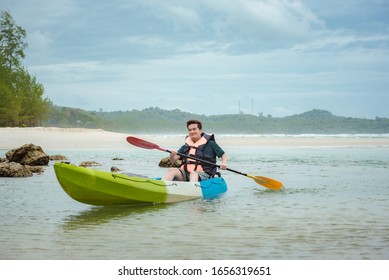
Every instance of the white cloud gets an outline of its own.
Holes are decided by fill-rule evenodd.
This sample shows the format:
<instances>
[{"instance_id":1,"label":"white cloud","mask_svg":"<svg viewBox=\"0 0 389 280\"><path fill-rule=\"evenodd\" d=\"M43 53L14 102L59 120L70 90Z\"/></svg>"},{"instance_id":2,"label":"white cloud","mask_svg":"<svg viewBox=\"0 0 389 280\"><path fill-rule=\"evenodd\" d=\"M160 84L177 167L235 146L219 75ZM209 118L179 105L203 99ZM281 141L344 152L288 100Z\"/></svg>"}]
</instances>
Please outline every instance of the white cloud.
<instances>
[{"instance_id":1,"label":"white cloud","mask_svg":"<svg viewBox=\"0 0 389 280\"><path fill-rule=\"evenodd\" d=\"M299 44L296 44L292 49L296 51L307 51L329 49L329 50L340 49L354 46L359 45L370 44L370 43L374 44L381 43L385 46L387 46L389 42L389 35L376 34L370 35L354 35L353 33L342 31L344 32L336 31L334 32L328 32L322 33L321 37L314 40Z\"/></svg>"},{"instance_id":2,"label":"white cloud","mask_svg":"<svg viewBox=\"0 0 389 280\"><path fill-rule=\"evenodd\" d=\"M276 0L272 1L260 0L242 0L238 1L203 1L205 7L212 9L213 13L213 17L207 19L217 35L227 37L231 37L235 39L240 38L253 41L288 41L294 38L299 40L302 38L313 36L310 34L316 30L322 30L325 26L324 21L320 20L313 12L299 1L294 1Z\"/></svg>"},{"instance_id":3,"label":"white cloud","mask_svg":"<svg viewBox=\"0 0 389 280\"><path fill-rule=\"evenodd\" d=\"M252 21L259 25L263 24L278 32L293 34L303 34L309 32L314 27L318 27L322 28L324 26L324 22L318 19L313 12L298 1L286 1L282 0L268 1L262 1L246 0L242 2L245 12L243 16L247 15L254 20Z\"/></svg>"},{"instance_id":4,"label":"white cloud","mask_svg":"<svg viewBox=\"0 0 389 280\"><path fill-rule=\"evenodd\" d=\"M161 19L165 22L170 23L177 31L184 30L188 29L194 31L201 29L201 20L200 16L197 12L196 7L191 1L165 1L152 0L144 1L140 0L139 3L140 4L155 12L152 14L157 18Z\"/></svg>"},{"instance_id":5,"label":"white cloud","mask_svg":"<svg viewBox=\"0 0 389 280\"><path fill-rule=\"evenodd\" d=\"M198 30L201 26L201 20L198 14L193 10L189 8L186 8L182 6L176 6L170 5L166 7L167 14L166 16L170 18L170 17L174 19L175 28L180 29L181 25L184 24L186 25L193 30Z\"/></svg>"},{"instance_id":6,"label":"white cloud","mask_svg":"<svg viewBox=\"0 0 389 280\"><path fill-rule=\"evenodd\" d=\"M53 41L53 40L50 35L44 34L41 31L37 30L33 32L29 34L28 33L27 39L29 43L29 45L32 49L32 51L36 51L45 52L49 48Z\"/></svg>"},{"instance_id":7,"label":"white cloud","mask_svg":"<svg viewBox=\"0 0 389 280\"><path fill-rule=\"evenodd\" d=\"M162 47L171 47L175 44L161 36L156 36L152 35L148 36L144 35L137 35L135 36L130 36L123 38L123 41L130 44L143 45L147 46L148 47L153 47L157 48Z\"/></svg>"},{"instance_id":8,"label":"white cloud","mask_svg":"<svg viewBox=\"0 0 389 280\"><path fill-rule=\"evenodd\" d=\"M34 29L44 28L59 22L63 19L72 15L76 14L78 10L77 1L71 0L58 0L54 1L48 0L34 0L24 1L2 0L4 7L14 7L12 14L20 25L27 29L33 30Z\"/></svg>"}]
</instances>

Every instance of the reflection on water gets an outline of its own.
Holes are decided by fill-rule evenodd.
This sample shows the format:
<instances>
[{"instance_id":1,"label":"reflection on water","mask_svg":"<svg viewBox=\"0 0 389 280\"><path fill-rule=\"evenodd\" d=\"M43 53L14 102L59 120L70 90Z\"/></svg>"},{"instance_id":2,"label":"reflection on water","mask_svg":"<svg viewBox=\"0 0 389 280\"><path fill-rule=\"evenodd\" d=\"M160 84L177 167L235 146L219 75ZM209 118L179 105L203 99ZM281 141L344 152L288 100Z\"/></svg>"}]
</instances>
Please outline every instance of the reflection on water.
<instances>
[{"instance_id":1,"label":"reflection on water","mask_svg":"<svg viewBox=\"0 0 389 280\"><path fill-rule=\"evenodd\" d=\"M125 206L106 206L98 207L96 206L86 210L81 211L77 214L72 214L66 217L64 220L63 228L66 230L72 230L76 229L80 227L98 225L110 222L114 220L119 220L125 217L129 218L132 216L136 216L142 214L146 212L156 212L161 211L165 209L170 206L167 204L157 204L153 205L147 205Z\"/></svg>"}]
</instances>

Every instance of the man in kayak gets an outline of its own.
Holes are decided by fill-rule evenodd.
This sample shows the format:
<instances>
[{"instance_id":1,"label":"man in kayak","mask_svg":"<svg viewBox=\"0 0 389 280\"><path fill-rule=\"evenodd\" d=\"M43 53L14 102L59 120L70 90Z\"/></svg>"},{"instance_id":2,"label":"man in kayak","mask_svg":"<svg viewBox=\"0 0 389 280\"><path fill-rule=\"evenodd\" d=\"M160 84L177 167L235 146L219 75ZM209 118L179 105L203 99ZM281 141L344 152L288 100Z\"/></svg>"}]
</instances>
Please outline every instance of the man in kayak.
<instances>
[{"instance_id":1,"label":"man in kayak","mask_svg":"<svg viewBox=\"0 0 389 280\"><path fill-rule=\"evenodd\" d=\"M215 141L214 135L205 134L202 129L202 123L197 120L189 120L187 123L188 135L186 138L185 143L178 151L172 150L170 156L170 161L173 162L180 159L184 162L180 168L170 168L162 179L170 181L176 180L177 181L189 181L194 182L204 180L214 176L217 173L216 158L221 158L220 168L224 170L227 168L227 155ZM206 161L213 163L211 164L204 163L193 159L182 157L177 153L188 155Z\"/></svg>"}]
</instances>

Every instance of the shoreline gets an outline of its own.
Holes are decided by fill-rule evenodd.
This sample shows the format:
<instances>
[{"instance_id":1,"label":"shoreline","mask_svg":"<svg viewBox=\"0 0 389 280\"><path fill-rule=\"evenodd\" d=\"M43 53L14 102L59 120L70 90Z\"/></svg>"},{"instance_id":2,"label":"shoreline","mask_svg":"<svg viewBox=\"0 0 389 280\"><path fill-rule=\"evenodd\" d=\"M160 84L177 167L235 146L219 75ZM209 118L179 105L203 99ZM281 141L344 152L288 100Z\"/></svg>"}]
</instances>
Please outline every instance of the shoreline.
<instances>
[{"instance_id":1,"label":"shoreline","mask_svg":"<svg viewBox=\"0 0 389 280\"><path fill-rule=\"evenodd\" d=\"M130 134L111 132L100 129L72 128L42 127L22 128L0 128L0 149L4 150L17 148L22 145L31 143L40 146L44 149L121 149L133 147L126 142L126 137L130 135L149 141L163 147L173 147L178 149L183 143L185 135L162 135ZM389 148L389 135L385 133L382 137L378 134L366 135L359 134L353 135L344 134L334 135L315 135L311 134L295 135L247 135L221 134L216 136L217 142L223 147L272 147L270 146L279 147L382 147Z\"/></svg>"}]
</instances>

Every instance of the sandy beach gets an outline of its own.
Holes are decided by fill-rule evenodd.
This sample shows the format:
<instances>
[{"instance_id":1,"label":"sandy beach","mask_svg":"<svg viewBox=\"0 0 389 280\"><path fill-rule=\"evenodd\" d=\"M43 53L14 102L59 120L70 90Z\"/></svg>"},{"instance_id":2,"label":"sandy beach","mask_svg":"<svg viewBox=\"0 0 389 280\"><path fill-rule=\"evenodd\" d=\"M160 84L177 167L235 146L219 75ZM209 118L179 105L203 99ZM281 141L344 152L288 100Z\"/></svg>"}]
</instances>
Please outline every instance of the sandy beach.
<instances>
[{"instance_id":1,"label":"sandy beach","mask_svg":"<svg viewBox=\"0 0 389 280\"><path fill-rule=\"evenodd\" d=\"M12 149L22 145L31 143L40 146L44 149L97 149L128 148L133 147L126 142L126 137L132 134L116 133L110 132L99 129L70 128L40 127L34 127L32 128L0 128L0 149ZM370 136L366 135L357 136L343 135L316 136L308 135L291 136L263 135L217 135L217 141L222 146L285 146L304 147L319 146L328 147L332 146L337 147L356 147L360 146L385 147L389 147L389 135L381 137L374 135ZM184 135L174 135L170 136L154 135L141 135L133 134L131 135L154 143L162 147L179 147L183 142Z\"/></svg>"}]
</instances>

